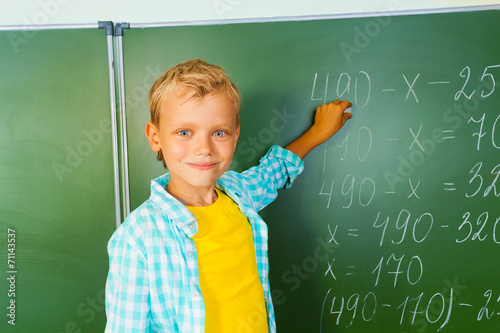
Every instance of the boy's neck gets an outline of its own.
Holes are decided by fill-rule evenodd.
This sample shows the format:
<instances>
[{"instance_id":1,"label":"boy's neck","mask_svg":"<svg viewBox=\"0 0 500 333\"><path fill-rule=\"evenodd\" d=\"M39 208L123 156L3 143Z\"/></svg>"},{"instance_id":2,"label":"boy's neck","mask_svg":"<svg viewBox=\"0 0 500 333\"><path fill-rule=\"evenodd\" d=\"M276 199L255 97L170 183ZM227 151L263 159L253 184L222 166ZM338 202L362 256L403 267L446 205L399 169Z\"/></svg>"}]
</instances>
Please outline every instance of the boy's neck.
<instances>
[{"instance_id":1,"label":"boy's neck","mask_svg":"<svg viewBox=\"0 0 500 333\"><path fill-rule=\"evenodd\" d=\"M218 197L214 187L207 188L185 189L180 190L170 184L167 185L166 191L178 200L183 204L187 206L208 206L212 204L216 201Z\"/></svg>"}]
</instances>

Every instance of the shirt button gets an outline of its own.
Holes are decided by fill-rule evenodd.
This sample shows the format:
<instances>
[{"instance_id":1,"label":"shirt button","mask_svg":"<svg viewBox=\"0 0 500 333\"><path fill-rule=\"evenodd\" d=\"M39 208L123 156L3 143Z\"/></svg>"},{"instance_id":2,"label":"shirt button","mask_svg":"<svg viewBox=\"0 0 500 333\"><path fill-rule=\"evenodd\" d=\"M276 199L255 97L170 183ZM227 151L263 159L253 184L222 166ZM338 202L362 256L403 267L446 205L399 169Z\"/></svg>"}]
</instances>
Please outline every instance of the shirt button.
<instances>
[{"instance_id":1,"label":"shirt button","mask_svg":"<svg viewBox=\"0 0 500 333\"><path fill-rule=\"evenodd\" d=\"M193 291L192 295L194 299L198 299L199 295L199 292L197 291Z\"/></svg>"},{"instance_id":2,"label":"shirt button","mask_svg":"<svg viewBox=\"0 0 500 333\"><path fill-rule=\"evenodd\" d=\"M195 223L190 223L189 226L190 229L195 229L196 227Z\"/></svg>"},{"instance_id":3,"label":"shirt button","mask_svg":"<svg viewBox=\"0 0 500 333\"><path fill-rule=\"evenodd\" d=\"M193 251L188 251L187 254L188 257L192 257L193 255Z\"/></svg>"}]
</instances>

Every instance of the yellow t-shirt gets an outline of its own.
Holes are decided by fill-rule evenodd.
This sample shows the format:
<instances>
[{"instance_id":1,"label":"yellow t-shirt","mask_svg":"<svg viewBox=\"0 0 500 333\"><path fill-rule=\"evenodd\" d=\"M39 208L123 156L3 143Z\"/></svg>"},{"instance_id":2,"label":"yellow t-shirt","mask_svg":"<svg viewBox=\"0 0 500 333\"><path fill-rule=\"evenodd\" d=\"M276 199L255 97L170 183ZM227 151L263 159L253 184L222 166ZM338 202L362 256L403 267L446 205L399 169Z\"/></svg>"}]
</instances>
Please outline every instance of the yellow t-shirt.
<instances>
[{"instance_id":1,"label":"yellow t-shirt","mask_svg":"<svg viewBox=\"0 0 500 333\"><path fill-rule=\"evenodd\" d=\"M254 244L252 238L252 230L247 218L242 214L235 202L223 192L217 189L218 199L210 206L197 207L187 206L198 220L199 232L193 236L198 254L200 284L205 304L205 333L237 333L241 332L268 333L267 317L263 290L258 274Z\"/></svg>"}]
</instances>

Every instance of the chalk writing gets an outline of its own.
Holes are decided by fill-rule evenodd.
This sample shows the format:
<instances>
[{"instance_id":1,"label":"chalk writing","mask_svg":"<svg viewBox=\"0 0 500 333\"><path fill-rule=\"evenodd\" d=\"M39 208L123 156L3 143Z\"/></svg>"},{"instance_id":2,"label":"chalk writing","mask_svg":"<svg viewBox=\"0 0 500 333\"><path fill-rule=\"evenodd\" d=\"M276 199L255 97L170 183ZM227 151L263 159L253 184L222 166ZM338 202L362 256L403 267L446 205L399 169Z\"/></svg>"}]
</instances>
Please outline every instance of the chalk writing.
<instances>
[{"instance_id":1,"label":"chalk writing","mask_svg":"<svg viewBox=\"0 0 500 333\"><path fill-rule=\"evenodd\" d=\"M375 292L359 293L354 293L349 296L335 296L331 297L332 289L329 289L324 298L321 315L321 332L327 332L324 328L324 324L328 319L333 318L334 326L351 327L357 321L371 322L378 312L390 311L395 308L400 313L399 320L399 325L403 324L408 317L412 326L416 323L417 316L423 318L427 323L437 325L437 331L441 331L449 322L454 308L454 291L452 287L448 293L437 292L431 295L422 292L413 297L406 296L401 303L395 304L385 303L379 300ZM491 289L484 294L488 299L485 306L481 309L478 318L491 318L493 312L487 308L488 304L491 300Z\"/></svg>"},{"instance_id":2,"label":"chalk writing","mask_svg":"<svg viewBox=\"0 0 500 333\"><path fill-rule=\"evenodd\" d=\"M434 219L431 213L424 213L417 217L413 223L412 231L410 239L416 243L422 243L427 238L433 227ZM402 209L398 215L394 223L394 228L402 232L400 239L396 241L394 239L390 242L397 245L402 243L406 238L408 227L410 224L411 214L407 209ZM387 229L390 222L390 218L388 215L383 221L379 222L380 212L379 212L372 227L379 228L383 228L379 245L382 246L384 242Z\"/></svg>"},{"instance_id":3,"label":"chalk writing","mask_svg":"<svg viewBox=\"0 0 500 333\"><path fill-rule=\"evenodd\" d=\"M395 270L389 271L388 269L387 274L394 275L394 280L393 287L396 287L399 277L399 276L405 272L401 267L405 254L398 258L397 259L394 253L385 261L383 255L375 268L371 273L376 275L375 286L379 285L379 281L382 270L383 267L388 266ZM414 285L419 282L422 276L424 270L423 266L422 261L418 256L414 256L410 259L409 263L405 263L407 266L406 272L407 280L408 284ZM394 269L393 261L398 264ZM415 268L412 272L412 264ZM415 261L418 264L414 264ZM419 272L416 275L415 272ZM417 275L417 278L413 277Z\"/></svg>"},{"instance_id":4,"label":"chalk writing","mask_svg":"<svg viewBox=\"0 0 500 333\"><path fill-rule=\"evenodd\" d=\"M314 74L311 96L311 100L318 101L325 103L330 100L338 99L347 97L351 91L352 83L352 77L354 77L354 95L352 98L356 107L360 109L364 108L370 103L372 87L376 84L368 72L361 70L353 75L346 72L340 73L335 81L334 90L336 94L328 94L331 82L330 73L324 73L324 86L318 88L318 73ZM485 89L481 89L480 98L487 98L494 94L496 86L496 82L495 75L500 75L500 64L486 66L479 80ZM453 97L455 101L465 98L469 100L473 99L478 88L470 88L472 73L470 66L464 66L458 75L461 79L461 88L455 93ZM404 97L405 102L412 101L419 103L419 96L416 90L417 82L421 76L421 72L414 75L403 73L401 76L405 85L406 93ZM452 84L454 81L446 80L433 80L426 83L431 86L436 86ZM381 89L382 92L398 92L398 89L393 86Z\"/></svg>"},{"instance_id":5,"label":"chalk writing","mask_svg":"<svg viewBox=\"0 0 500 333\"><path fill-rule=\"evenodd\" d=\"M480 173L484 162L479 162L474 165L474 167L468 172L473 175L469 181L469 184L476 184L476 189L472 194L466 193L465 194L466 197L469 198L473 197L480 193L483 187L484 182L483 178ZM482 195L484 198L490 194L497 196L495 197L500 197L500 192L497 192L496 183L499 177L500 173L500 163L492 169L491 174L495 176L491 184L487 186Z\"/></svg>"},{"instance_id":6,"label":"chalk writing","mask_svg":"<svg viewBox=\"0 0 500 333\"><path fill-rule=\"evenodd\" d=\"M477 217L475 223L470 222L471 212L466 212L462 217L463 220L458 229L461 233L461 234L465 234L465 237L456 239L456 243L461 243L465 242L469 240L475 241L476 240L483 242L490 236L495 244L500 244L500 233L497 237L497 227L500 221L500 217L496 217L495 221L488 224L489 220L489 216L488 212L484 212ZM491 224L493 225L492 227L487 229L486 230L487 225L489 228ZM488 233L488 229L491 231Z\"/></svg>"},{"instance_id":7,"label":"chalk writing","mask_svg":"<svg viewBox=\"0 0 500 333\"><path fill-rule=\"evenodd\" d=\"M351 91L351 75L347 73L341 73L337 81L336 95L331 97L328 95L330 74L328 72L325 77L325 83L323 92L323 96L318 98L316 93L317 87L318 73L315 73L311 95L311 100L318 101L322 101L325 103L331 99L339 99ZM372 86L371 79L368 73L364 71L359 71L356 76L354 81L354 97L353 99L355 106L361 109L367 106L370 99Z\"/></svg>"},{"instance_id":8,"label":"chalk writing","mask_svg":"<svg viewBox=\"0 0 500 333\"><path fill-rule=\"evenodd\" d=\"M335 143L324 149L322 177L318 184L319 204L327 213L328 222L324 231L330 242L339 248L325 262L320 278L329 284L323 300L320 317L320 332L338 331L340 326L357 332L363 323L383 318L404 330L410 325L418 332L446 330L457 317L466 315L478 322L500 320L500 292L485 287L478 296L476 291L466 291L467 286L449 283L449 279L457 281L457 277L444 277L446 288L430 289L438 260L442 260L444 268L442 274L446 274L449 254L441 253L444 245L457 250L484 245L495 246L500 245L500 216L497 209L491 208L490 203L500 197L500 190L497 185L500 177L500 162L479 153L500 149L500 115L498 109L481 108L479 103L498 95L495 82L500 76L500 64L476 67L463 64L449 77L421 71L396 73L392 82L362 70L343 71L336 73L314 73L310 99L325 102L337 99L353 100L353 113L377 113L381 103L376 98L389 96L401 104L408 105L408 112L417 112L426 103L430 104L428 92L434 89L439 91L438 97L455 104L443 113L443 124L435 125L434 120L428 121L425 116L409 118L412 122L396 128L389 126L381 128L360 122L335 138ZM375 161L374 154L380 152L390 154L393 149L409 153L393 157L398 174L385 172L386 185L376 176L377 168L370 168ZM458 207L436 209L428 200L441 197L456 198ZM362 246L363 253L374 252L359 262L348 261L345 252L355 251ZM429 164L431 160L437 172L430 177L424 174L420 166ZM454 156L454 142L466 143L464 149ZM466 161L466 168L449 168L462 160ZM349 282L363 289L347 291ZM431 248L437 243L436 253L421 249ZM354 217L345 217L344 210ZM354 162L361 168L351 168ZM379 96L371 91L383 92Z\"/></svg>"},{"instance_id":9,"label":"chalk writing","mask_svg":"<svg viewBox=\"0 0 500 333\"><path fill-rule=\"evenodd\" d=\"M361 181L356 182L356 178L352 174L348 174L344 179L340 188L340 192L344 197L340 200L340 206L345 209L350 208L355 201L360 207L367 207L373 201L376 191L376 183L370 178L365 178ZM330 209L331 201L334 188L335 179L333 179L327 183L327 177L325 177L318 195L322 196L323 195L329 197L326 205L326 209ZM357 192L357 196L355 198L355 191Z\"/></svg>"}]
</instances>

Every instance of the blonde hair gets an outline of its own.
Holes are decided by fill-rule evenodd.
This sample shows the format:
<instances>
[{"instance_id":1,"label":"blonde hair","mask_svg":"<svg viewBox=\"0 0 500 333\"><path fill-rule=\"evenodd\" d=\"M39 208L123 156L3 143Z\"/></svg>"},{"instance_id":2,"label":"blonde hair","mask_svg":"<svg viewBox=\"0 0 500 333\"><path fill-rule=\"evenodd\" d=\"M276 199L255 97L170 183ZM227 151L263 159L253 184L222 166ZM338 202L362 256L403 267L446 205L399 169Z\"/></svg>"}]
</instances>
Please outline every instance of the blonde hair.
<instances>
[{"instance_id":1,"label":"blonde hair","mask_svg":"<svg viewBox=\"0 0 500 333\"><path fill-rule=\"evenodd\" d=\"M237 87L221 66L213 65L208 63L202 59L193 59L178 64L168 70L154 82L150 90L149 97L149 105L151 118L151 122L159 129L159 124L162 104L169 94L180 92L187 94L191 94L190 98L201 99L207 95L214 93L226 92L235 105L236 113L236 121L239 125L240 118L241 96ZM157 159L161 161L165 164L161 149L158 153Z\"/></svg>"}]
</instances>

